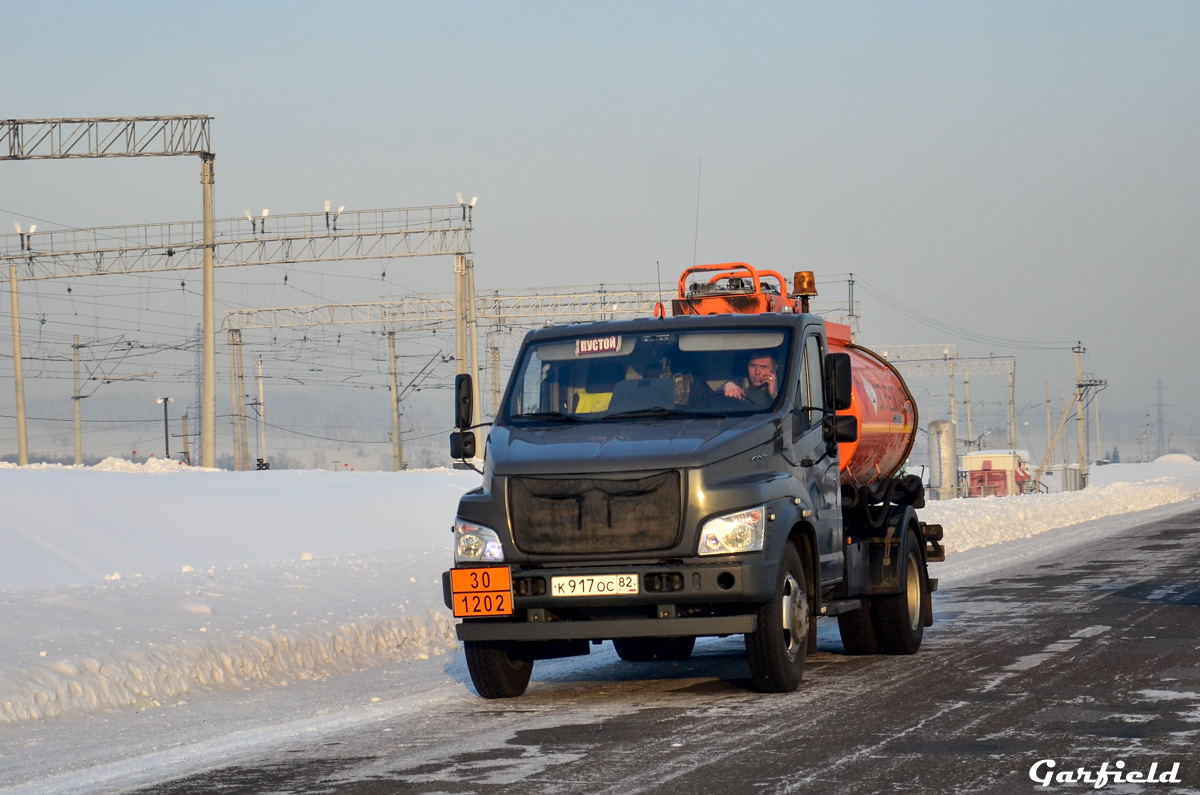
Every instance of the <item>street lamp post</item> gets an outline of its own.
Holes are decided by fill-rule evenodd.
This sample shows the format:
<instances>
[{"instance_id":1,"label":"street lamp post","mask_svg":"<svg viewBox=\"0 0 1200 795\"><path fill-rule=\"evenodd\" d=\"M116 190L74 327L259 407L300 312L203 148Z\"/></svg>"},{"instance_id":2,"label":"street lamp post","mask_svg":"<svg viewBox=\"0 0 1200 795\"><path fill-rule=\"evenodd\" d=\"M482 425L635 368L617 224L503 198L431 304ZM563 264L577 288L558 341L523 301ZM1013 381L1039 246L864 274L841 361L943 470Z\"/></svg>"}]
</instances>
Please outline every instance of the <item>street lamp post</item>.
<instances>
[{"instance_id":1,"label":"street lamp post","mask_svg":"<svg viewBox=\"0 0 1200 795\"><path fill-rule=\"evenodd\" d=\"M170 461L169 442L170 435L169 432L169 425L168 408L169 404L173 402L173 398L169 397L161 397L157 399L157 403L162 404L164 411L164 439L165 453L164 458Z\"/></svg>"}]
</instances>

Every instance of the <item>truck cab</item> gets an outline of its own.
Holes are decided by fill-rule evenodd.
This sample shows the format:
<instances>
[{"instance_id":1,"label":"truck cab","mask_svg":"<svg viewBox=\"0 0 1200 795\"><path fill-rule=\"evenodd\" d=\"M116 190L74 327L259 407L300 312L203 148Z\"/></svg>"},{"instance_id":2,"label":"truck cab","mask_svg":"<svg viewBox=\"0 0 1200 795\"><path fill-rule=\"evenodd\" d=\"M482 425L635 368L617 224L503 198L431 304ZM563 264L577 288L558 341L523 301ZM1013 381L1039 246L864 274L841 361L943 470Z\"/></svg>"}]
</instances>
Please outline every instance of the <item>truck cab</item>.
<instances>
[{"instance_id":1,"label":"truck cab","mask_svg":"<svg viewBox=\"0 0 1200 795\"><path fill-rule=\"evenodd\" d=\"M854 403L852 361L847 353L831 352L825 323L781 288L772 294L753 271L753 290L763 299L754 311L699 313L673 303L674 316L547 327L527 334L483 450L482 486L462 497L454 524L454 567L443 576L444 600L462 622L456 626L476 689L485 697L512 697L524 692L536 659L588 654L590 644L612 639L619 655L630 662L688 657L697 637L744 634L751 671L759 690L785 692L798 687L808 651L815 646L817 616L840 615L844 644L851 653L914 653L931 615L926 561L935 550L913 511L919 489L843 484L838 445L858 441L858 417L846 415ZM451 452L466 459L474 453L469 375L456 382L457 425ZM747 294L736 269L708 265L733 282L738 301ZM690 297L681 278L680 298Z\"/></svg>"}]
</instances>

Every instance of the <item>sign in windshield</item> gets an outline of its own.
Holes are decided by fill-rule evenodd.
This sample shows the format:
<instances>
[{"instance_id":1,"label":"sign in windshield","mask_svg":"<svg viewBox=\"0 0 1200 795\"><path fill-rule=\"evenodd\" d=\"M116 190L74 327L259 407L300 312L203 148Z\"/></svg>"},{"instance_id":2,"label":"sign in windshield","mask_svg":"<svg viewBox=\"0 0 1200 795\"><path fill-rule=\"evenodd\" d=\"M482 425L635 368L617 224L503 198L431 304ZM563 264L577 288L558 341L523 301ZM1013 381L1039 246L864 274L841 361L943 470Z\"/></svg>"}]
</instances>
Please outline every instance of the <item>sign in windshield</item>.
<instances>
[{"instance_id":1,"label":"sign in windshield","mask_svg":"<svg viewBox=\"0 0 1200 795\"><path fill-rule=\"evenodd\" d=\"M617 335L600 337L588 338L580 338L576 340L576 356L582 356L616 353L621 349L621 337Z\"/></svg>"},{"instance_id":2,"label":"sign in windshield","mask_svg":"<svg viewBox=\"0 0 1200 795\"><path fill-rule=\"evenodd\" d=\"M515 424L540 422L599 422L617 418L651 418L731 415L772 410L785 383L790 337L789 329L755 329L751 330L718 330L610 335L590 335L530 344L514 372L515 381L507 409L507 419Z\"/></svg>"}]
</instances>

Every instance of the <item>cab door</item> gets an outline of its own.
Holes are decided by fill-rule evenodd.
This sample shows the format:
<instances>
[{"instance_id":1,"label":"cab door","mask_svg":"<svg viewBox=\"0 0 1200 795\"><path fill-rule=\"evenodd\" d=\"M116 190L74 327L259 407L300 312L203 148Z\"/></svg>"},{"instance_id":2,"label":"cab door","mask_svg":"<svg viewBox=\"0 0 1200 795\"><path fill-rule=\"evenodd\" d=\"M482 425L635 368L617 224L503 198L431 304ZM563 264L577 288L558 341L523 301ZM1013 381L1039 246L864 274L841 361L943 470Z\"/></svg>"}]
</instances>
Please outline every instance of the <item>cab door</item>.
<instances>
[{"instance_id":1,"label":"cab door","mask_svg":"<svg viewBox=\"0 0 1200 795\"><path fill-rule=\"evenodd\" d=\"M822 418L831 411L827 405L824 374L824 339L816 327L808 327L802 351L796 409L797 413L793 444L794 462L809 461L817 463L807 467L799 466L796 475L807 485L814 513L810 519L815 529L822 583L836 582L841 579L843 571L843 551L841 542L840 481L836 449L832 454L822 436Z\"/></svg>"}]
</instances>

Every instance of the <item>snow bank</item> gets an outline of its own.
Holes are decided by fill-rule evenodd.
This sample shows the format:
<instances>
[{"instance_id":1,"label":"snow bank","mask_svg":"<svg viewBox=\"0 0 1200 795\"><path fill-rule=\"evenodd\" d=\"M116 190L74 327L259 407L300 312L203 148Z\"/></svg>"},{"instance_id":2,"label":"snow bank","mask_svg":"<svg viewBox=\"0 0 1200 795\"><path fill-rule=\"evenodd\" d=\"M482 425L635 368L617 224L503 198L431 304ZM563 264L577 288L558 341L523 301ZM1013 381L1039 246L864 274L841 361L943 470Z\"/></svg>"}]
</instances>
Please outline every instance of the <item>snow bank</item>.
<instances>
[{"instance_id":1,"label":"snow bank","mask_svg":"<svg viewBox=\"0 0 1200 795\"><path fill-rule=\"evenodd\" d=\"M1185 454L1166 454L1156 459L1154 464L1197 464L1196 460L1190 456Z\"/></svg>"},{"instance_id":2,"label":"snow bank","mask_svg":"<svg viewBox=\"0 0 1200 795\"><path fill-rule=\"evenodd\" d=\"M92 466L78 466L53 463L42 463L30 464L24 467L8 462L0 462L0 469L18 469L26 471L85 470L111 472L152 473L194 471L192 472L217 472L222 470L209 468L186 466L182 462L164 459L151 458L142 463L114 457L109 457Z\"/></svg>"},{"instance_id":3,"label":"snow bank","mask_svg":"<svg viewBox=\"0 0 1200 795\"><path fill-rule=\"evenodd\" d=\"M128 460L112 457L108 457L89 468L94 471L140 473L219 472L221 469L186 466L182 462L163 459L152 458L142 463L133 462Z\"/></svg>"},{"instance_id":4,"label":"snow bank","mask_svg":"<svg viewBox=\"0 0 1200 795\"><path fill-rule=\"evenodd\" d=\"M99 709L161 707L208 692L258 684L286 686L289 681L320 679L389 662L427 659L455 647L453 621L441 603L439 573L450 560L449 542L433 549L196 572L63 589L40 589L0 595L0 722L13 723Z\"/></svg>"},{"instance_id":5,"label":"snow bank","mask_svg":"<svg viewBox=\"0 0 1200 795\"><path fill-rule=\"evenodd\" d=\"M233 642L166 646L150 651L51 663L41 669L0 672L0 721L8 722L57 716L69 711L126 706L162 706L165 701L224 686L241 687L252 682L287 686L287 678L310 679L351 672L390 660L428 659L453 647L453 621L443 613L431 612L427 619L400 618L363 626L354 624L314 633L283 633L266 638L249 636Z\"/></svg>"},{"instance_id":6,"label":"snow bank","mask_svg":"<svg viewBox=\"0 0 1200 795\"><path fill-rule=\"evenodd\" d=\"M1131 513L1200 497L1200 464L1185 456L1170 456L1150 464L1108 465L1091 469L1089 487L1079 492L953 500L929 502L919 513L923 521L941 524L945 530L944 543L948 553L961 552L975 548L1033 536L1043 532L1119 514Z\"/></svg>"},{"instance_id":7,"label":"snow bank","mask_svg":"<svg viewBox=\"0 0 1200 795\"><path fill-rule=\"evenodd\" d=\"M100 709L158 707L202 692L325 677L393 661L424 659L455 647L452 620L441 601L440 572L451 562L451 525L459 496L479 483L476 473L447 470L371 473L292 471L237 473L182 468L165 461L141 466L119 461L109 469L54 466L0 469L0 662L0 724Z\"/></svg>"}]
</instances>

